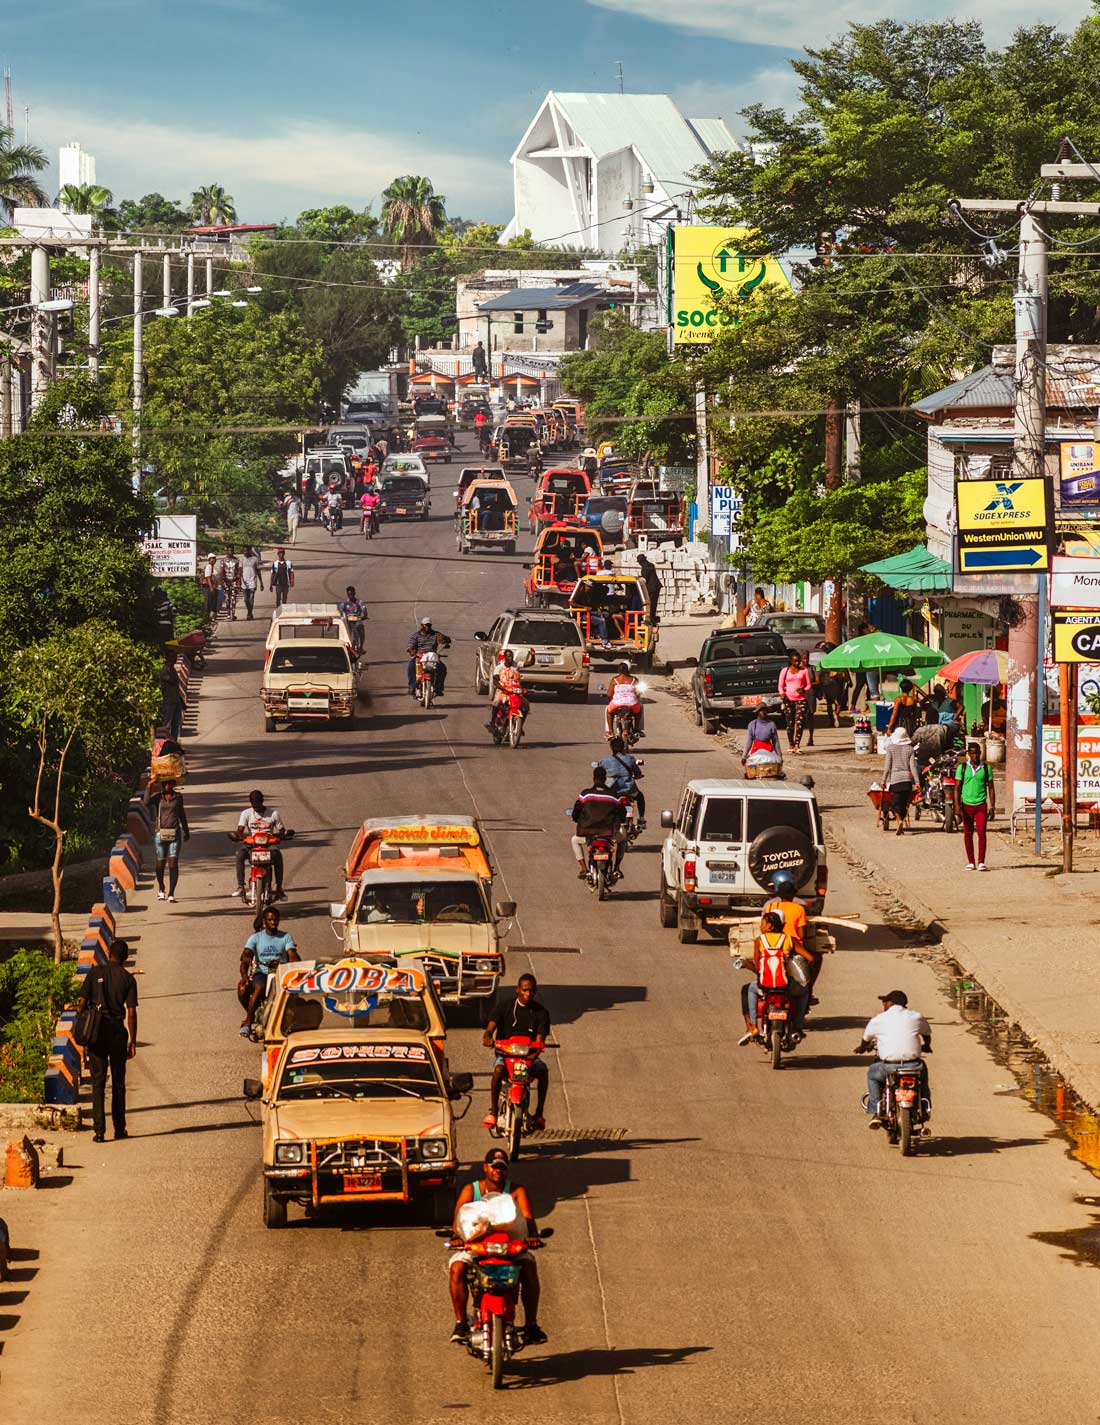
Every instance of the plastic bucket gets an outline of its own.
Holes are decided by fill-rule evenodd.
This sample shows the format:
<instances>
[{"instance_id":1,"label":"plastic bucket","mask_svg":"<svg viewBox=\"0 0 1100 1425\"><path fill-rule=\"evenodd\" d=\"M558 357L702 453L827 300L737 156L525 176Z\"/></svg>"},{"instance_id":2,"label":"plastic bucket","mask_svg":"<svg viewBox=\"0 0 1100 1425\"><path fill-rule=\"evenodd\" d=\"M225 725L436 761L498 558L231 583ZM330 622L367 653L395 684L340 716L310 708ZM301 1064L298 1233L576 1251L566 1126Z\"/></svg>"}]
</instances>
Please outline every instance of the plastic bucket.
<instances>
[{"instance_id":1,"label":"plastic bucket","mask_svg":"<svg viewBox=\"0 0 1100 1425\"><path fill-rule=\"evenodd\" d=\"M989 733L986 737L986 760L988 764L993 765L1003 764L1005 759L1005 739L1001 734Z\"/></svg>"},{"instance_id":2,"label":"plastic bucket","mask_svg":"<svg viewBox=\"0 0 1100 1425\"><path fill-rule=\"evenodd\" d=\"M870 731L858 732L854 734L854 749L856 754L861 756L866 755L870 755L872 750L872 737Z\"/></svg>"}]
</instances>

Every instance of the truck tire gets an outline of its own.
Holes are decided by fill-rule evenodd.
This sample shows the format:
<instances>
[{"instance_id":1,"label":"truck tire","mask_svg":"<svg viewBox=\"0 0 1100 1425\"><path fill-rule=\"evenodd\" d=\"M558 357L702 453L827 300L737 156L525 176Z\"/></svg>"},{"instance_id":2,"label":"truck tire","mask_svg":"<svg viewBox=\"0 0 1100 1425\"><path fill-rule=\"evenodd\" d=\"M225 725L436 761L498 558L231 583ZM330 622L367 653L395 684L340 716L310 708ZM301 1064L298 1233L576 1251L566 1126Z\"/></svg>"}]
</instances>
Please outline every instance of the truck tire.
<instances>
[{"instance_id":1,"label":"truck tire","mask_svg":"<svg viewBox=\"0 0 1100 1425\"><path fill-rule=\"evenodd\" d=\"M475 663L475 690L477 695L482 696L487 696L490 690L489 680L481 678L480 663Z\"/></svg>"},{"instance_id":2,"label":"truck tire","mask_svg":"<svg viewBox=\"0 0 1100 1425\"><path fill-rule=\"evenodd\" d=\"M660 883L659 902L659 918L662 928L676 928L678 921L678 909L676 900L669 896L667 883L662 870Z\"/></svg>"},{"instance_id":3,"label":"truck tire","mask_svg":"<svg viewBox=\"0 0 1100 1425\"><path fill-rule=\"evenodd\" d=\"M679 925L678 934L679 944L695 944L698 940L698 929L686 927L683 922L683 911L678 899L675 907Z\"/></svg>"},{"instance_id":4,"label":"truck tire","mask_svg":"<svg viewBox=\"0 0 1100 1425\"><path fill-rule=\"evenodd\" d=\"M699 712L699 718L702 729L705 735L712 736L718 732L720 723L718 718L708 715L705 710L700 705Z\"/></svg>"},{"instance_id":5,"label":"truck tire","mask_svg":"<svg viewBox=\"0 0 1100 1425\"><path fill-rule=\"evenodd\" d=\"M796 890L801 888L812 879L817 867L817 849L803 833L791 827L776 825L762 830L749 846L747 861L749 871L757 885L766 890L771 890L771 878L779 870L788 871L793 876Z\"/></svg>"},{"instance_id":6,"label":"truck tire","mask_svg":"<svg viewBox=\"0 0 1100 1425\"><path fill-rule=\"evenodd\" d=\"M265 724L265 733L271 734L277 732L277 725L275 717L265 716L264 722Z\"/></svg>"},{"instance_id":7,"label":"truck tire","mask_svg":"<svg viewBox=\"0 0 1100 1425\"><path fill-rule=\"evenodd\" d=\"M280 1229L286 1227L288 1214L286 1201L275 1196L269 1183L265 1178L263 1206L264 1225L269 1229Z\"/></svg>"}]
</instances>

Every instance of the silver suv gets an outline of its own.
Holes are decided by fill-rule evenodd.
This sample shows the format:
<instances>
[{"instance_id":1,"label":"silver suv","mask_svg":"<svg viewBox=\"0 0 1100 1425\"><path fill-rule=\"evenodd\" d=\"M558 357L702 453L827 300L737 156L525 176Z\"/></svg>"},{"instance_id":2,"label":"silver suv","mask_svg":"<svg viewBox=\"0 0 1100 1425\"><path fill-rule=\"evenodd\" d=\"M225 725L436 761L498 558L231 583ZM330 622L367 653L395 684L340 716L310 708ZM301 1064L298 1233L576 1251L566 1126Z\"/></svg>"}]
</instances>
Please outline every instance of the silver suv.
<instances>
[{"instance_id":1,"label":"silver suv","mask_svg":"<svg viewBox=\"0 0 1100 1425\"><path fill-rule=\"evenodd\" d=\"M492 689L493 670L500 655L510 648L522 670L524 683L533 689L555 690L560 696L580 701L586 701L590 674L589 660L578 626L566 611L521 608L505 610L488 632L476 632L475 688L479 694L489 694ZM528 667L523 667L529 649L534 649L535 661Z\"/></svg>"}]
</instances>

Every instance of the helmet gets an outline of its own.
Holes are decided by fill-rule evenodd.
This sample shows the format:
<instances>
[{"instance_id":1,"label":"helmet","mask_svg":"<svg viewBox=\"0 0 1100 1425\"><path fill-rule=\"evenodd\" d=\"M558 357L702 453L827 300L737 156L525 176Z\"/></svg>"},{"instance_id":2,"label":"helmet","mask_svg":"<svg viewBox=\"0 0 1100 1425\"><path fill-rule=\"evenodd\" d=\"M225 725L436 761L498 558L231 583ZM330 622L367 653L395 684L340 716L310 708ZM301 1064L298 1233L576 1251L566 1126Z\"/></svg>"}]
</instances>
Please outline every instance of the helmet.
<instances>
[{"instance_id":1,"label":"helmet","mask_svg":"<svg viewBox=\"0 0 1100 1425\"><path fill-rule=\"evenodd\" d=\"M781 870L774 873L772 877L772 887L775 894L781 898L793 897L796 887L793 875L789 871Z\"/></svg>"}]
</instances>

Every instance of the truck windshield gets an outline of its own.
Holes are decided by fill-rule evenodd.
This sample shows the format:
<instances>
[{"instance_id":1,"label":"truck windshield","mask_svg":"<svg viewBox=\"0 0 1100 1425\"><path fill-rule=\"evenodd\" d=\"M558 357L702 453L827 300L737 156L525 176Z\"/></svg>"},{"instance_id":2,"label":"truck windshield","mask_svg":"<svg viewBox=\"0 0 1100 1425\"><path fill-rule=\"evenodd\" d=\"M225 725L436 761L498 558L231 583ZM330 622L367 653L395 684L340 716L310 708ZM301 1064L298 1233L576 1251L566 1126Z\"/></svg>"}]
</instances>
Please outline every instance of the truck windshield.
<instances>
[{"instance_id":1,"label":"truck windshield","mask_svg":"<svg viewBox=\"0 0 1100 1425\"><path fill-rule=\"evenodd\" d=\"M304 647L293 648L279 647L273 652L270 668L271 673L286 674L293 673L350 674L350 665L347 653L342 645L336 644L332 648Z\"/></svg>"},{"instance_id":2,"label":"truck windshield","mask_svg":"<svg viewBox=\"0 0 1100 1425\"><path fill-rule=\"evenodd\" d=\"M704 656L700 661L705 662L746 658L785 657L786 651L777 635L760 635L753 637L742 637L726 640L716 640L707 646Z\"/></svg>"},{"instance_id":3,"label":"truck windshield","mask_svg":"<svg viewBox=\"0 0 1100 1425\"><path fill-rule=\"evenodd\" d=\"M384 479L382 488L383 494L406 494L421 495L425 493L425 487L423 481L417 477L412 475Z\"/></svg>"},{"instance_id":4,"label":"truck windshield","mask_svg":"<svg viewBox=\"0 0 1100 1425\"><path fill-rule=\"evenodd\" d=\"M330 992L323 994L288 994L277 1029L284 1037L294 1033L314 1032L320 1029L367 1029L427 1030L429 1023L424 1003L417 995L365 995L358 991Z\"/></svg>"},{"instance_id":5,"label":"truck windshield","mask_svg":"<svg viewBox=\"0 0 1100 1425\"><path fill-rule=\"evenodd\" d=\"M308 1046L291 1049L279 1084L278 1097L281 1101L327 1098L365 1099L411 1097L421 1099L441 1099L442 1092L427 1050L422 1045L341 1043L336 1045Z\"/></svg>"},{"instance_id":6,"label":"truck windshield","mask_svg":"<svg viewBox=\"0 0 1100 1425\"><path fill-rule=\"evenodd\" d=\"M359 924L485 924L488 919L480 891L474 884L443 880L433 881L400 882L367 886L359 903L357 919Z\"/></svg>"}]
</instances>

